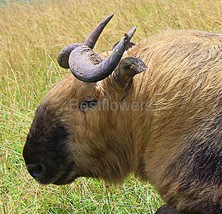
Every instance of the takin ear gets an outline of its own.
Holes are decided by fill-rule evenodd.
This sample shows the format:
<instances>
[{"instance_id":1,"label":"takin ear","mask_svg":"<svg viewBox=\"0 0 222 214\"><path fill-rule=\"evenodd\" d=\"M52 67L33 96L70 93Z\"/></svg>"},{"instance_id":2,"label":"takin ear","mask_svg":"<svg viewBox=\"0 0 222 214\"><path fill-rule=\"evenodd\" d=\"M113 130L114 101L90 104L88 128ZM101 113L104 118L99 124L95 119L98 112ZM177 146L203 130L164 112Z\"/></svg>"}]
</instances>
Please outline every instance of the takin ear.
<instances>
[{"instance_id":1,"label":"takin ear","mask_svg":"<svg viewBox=\"0 0 222 214\"><path fill-rule=\"evenodd\" d=\"M116 70L112 74L115 81L122 87L124 87L128 85L128 83L130 83L134 76L135 75L140 73L146 70L147 68L147 67L143 61L138 58L134 57L127 57L123 59L122 59L119 64Z\"/></svg>"}]
</instances>

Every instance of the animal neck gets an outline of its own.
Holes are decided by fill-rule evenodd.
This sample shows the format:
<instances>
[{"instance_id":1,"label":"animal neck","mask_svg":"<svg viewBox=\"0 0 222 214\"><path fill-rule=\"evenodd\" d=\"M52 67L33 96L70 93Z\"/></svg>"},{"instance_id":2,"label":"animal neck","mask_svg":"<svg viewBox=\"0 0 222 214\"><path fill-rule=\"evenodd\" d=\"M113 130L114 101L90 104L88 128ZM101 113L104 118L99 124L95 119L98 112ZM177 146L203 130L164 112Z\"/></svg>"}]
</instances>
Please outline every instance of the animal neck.
<instances>
[{"instance_id":1,"label":"animal neck","mask_svg":"<svg viewBox=\"0 0 222 214\"><path fill-rule=\"evenodd\" d=\"M121 157L128 161L127 162L128 171L134 172L136 176L138 176L143 179L142 175L144 171L144 155L147 142L148 144L151 122L151 111L149 105L149 99L143 96L140 90L140 86L142 86L143 81L136 80L142 84L137 84L133 81L125 88L118 87L111 77L106 80L107 87L106 93L110 96L109 98L114 104L118 105L118 110L111 109L113 110L107 116L112 119L108 121L114 125L109 130L115 130L116 141L116 145L118 145L119 151L117 152L122 154L118 156ZM125 162L122 159L121 162Z\"/></svg>"}]
</instances>

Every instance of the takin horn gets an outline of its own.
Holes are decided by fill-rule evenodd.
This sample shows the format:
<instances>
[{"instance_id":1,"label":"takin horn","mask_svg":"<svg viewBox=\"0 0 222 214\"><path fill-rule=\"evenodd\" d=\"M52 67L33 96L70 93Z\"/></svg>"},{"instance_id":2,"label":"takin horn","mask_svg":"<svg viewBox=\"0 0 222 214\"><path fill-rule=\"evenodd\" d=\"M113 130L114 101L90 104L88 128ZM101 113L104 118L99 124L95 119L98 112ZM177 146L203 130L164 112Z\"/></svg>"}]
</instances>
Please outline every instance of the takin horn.
<instances>
[{"instance_id":1,"label":"takin horn","mask_svg":"<svg viewBox=\"0 0 222 214\"><path fill-rule=\"evenodd\" d=\"M93 49L100 35L105 27L112 18L114 15L115 14L111 14L101 21L97 26L91 33L85 41L84 44L85 45L92 49ZM71 44L63 48L59 53L57 59L58 63L62 68L69 69L69 62L68 64L69 57L72 51L77 47L81 46L83 44L79 43L73 43L75 44Z\"/></svg>"},{"instance_id":2,"label":"takin horn","mask_svg":"<svg viewBox=\"0 0 222 214\"><path fill-rule=\"evenodd\" d=\"M89 48L93 49L100 35L105 27L112 18L115 15L113 14L112 14L108 16L97 25L97 26L91 33L86 40L85 39L84 45L89 47Z\"/></svg>"},{"instance_id":3,"label":"takin horn","mask_svg":"<svg viewBox=\"0 0 222 214\"><path fill-rule=\"evenodd\" d=\"M101 80L105 78L111 74L117 66L122 57L123 54L129 42L136 30L136 27L133 27L120 41L117 46L116 46L112 52L105 60L101 61L101 58L90 48L84 45L78 47L73 50L70 55L69 60L69 66L71 71L76 78L82 81L87 82L96 82Z\"/></svg>"}]
</instances>

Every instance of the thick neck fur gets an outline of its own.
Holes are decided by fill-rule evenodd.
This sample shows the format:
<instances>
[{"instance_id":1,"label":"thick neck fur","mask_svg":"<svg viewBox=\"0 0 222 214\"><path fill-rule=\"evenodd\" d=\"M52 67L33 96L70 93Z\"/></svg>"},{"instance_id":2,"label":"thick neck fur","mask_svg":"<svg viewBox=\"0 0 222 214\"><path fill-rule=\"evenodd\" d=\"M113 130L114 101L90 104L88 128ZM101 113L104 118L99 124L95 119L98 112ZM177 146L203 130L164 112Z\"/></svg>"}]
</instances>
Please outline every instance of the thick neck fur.
<instances>
[{"instance_id":1,"label":"thick neck fur","mask_svg":"<svg viewBox=\"0 0 222 214\"><path fill-rule=\"evenodd\" d=\"M119 145L124 145L125 150L128 157L126 161L132 161L130 169L139 177L145 180L149 180L155 184L165 169L165 165L171 163L173 158L177 156L178 151L184 148L184 139L187 134L198 130L204 120L210 120L211 117L216 117L217 113L220 109L221 97L222 79L220 67L221 51L221 36L209 33L194 31L169 31L158 36L149 38L128 52L128 56L138 57L145 62L148 67L147 71L135 76L128 90L122 91L117 86L113 85L112 78L108 78L104 87L107 92L114 100L118 100L130 107L126 111L118 112L112 112L112 120L118 127L115 131L120 138Z\"/></svg>"},{"instance_id":2,"label":"thick neck fur","mask_svg":"<svg viewBox=\"0 0 222 214\"><path fill-rule=\"evenodd\" d=\"M143 167L136 168L142 178L145 173L148 179L155 184L164 169L166 164L169 164L181 149L185 146L184 139L187 134L198 130L203 122L211 119L217 116L222 104L221 95L222 83L221 66L222 52L221 54L222 42L222 37L216 34L196 31L171 31L149 38L128 52L128 55L138 57L145 62L148 67L147 71L134 77L133 84L133 90L129 99L138 102L143 102L147 104L143 111L132 112L133 121L132 126L134 131L133 138L134 143L139 151L136 156L138 160L137 164L141 163Z\"/></svg>"}]
</instances>

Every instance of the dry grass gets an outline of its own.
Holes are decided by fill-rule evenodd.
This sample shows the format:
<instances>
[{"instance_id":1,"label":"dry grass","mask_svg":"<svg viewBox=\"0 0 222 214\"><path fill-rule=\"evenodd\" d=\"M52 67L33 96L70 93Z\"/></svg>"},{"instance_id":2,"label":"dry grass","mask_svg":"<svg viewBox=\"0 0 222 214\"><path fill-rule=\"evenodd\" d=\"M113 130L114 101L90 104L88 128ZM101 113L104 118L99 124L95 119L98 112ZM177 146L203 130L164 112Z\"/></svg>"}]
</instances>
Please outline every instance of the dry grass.
<instances>
[{"instance_id":1,"label":"dry grass","mask_svg":"<svg viewBox=\"0 0 222 214\"><path fill-rule=\"evenodd\" d=\"M0 7L0 72L1 78L0 91L1 109L0 126L1 130L0 155L0 209L2 213L153 213L162 202L153 191L151 186L142 184L133 177L129 178L123 187L115 188L106 188L102 182L85 179L80 179L72 185L61 187L50 186L44 187L40 186L33 181L26 171L22 157L22 149L35 109L48 90L60 79L69 72L59 68L56 62L57 53L65 45L75 42L82 42L93 27L104 17L113 12L115 16L102 35L96 48L99 52L110 49L113 44L121 38L124 32L128 31L133 26L137 26L137 32L133 40L137 42L150 35L166 29L195 29L211 31L222 33L222 2L218 0L138 0L112 0L104 2L103 0L56 0L52 1L35 2L27 4L9 2L6 6Z\"/></svg>"}]
</instances>

